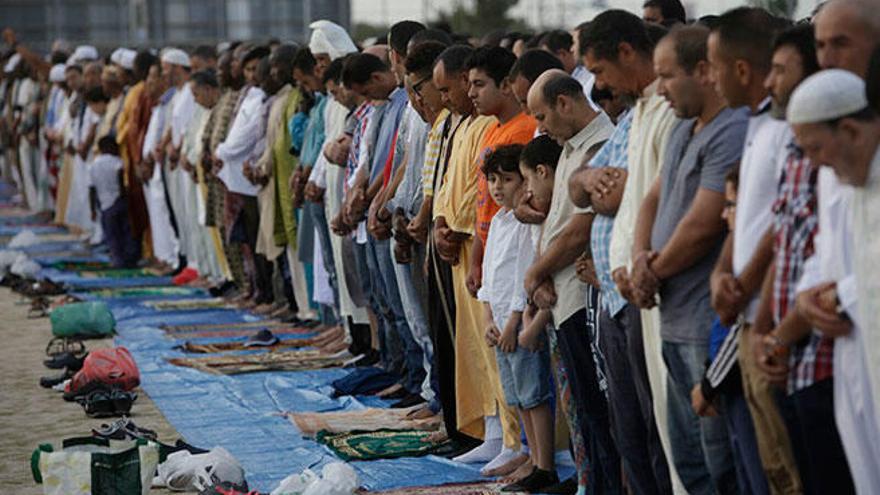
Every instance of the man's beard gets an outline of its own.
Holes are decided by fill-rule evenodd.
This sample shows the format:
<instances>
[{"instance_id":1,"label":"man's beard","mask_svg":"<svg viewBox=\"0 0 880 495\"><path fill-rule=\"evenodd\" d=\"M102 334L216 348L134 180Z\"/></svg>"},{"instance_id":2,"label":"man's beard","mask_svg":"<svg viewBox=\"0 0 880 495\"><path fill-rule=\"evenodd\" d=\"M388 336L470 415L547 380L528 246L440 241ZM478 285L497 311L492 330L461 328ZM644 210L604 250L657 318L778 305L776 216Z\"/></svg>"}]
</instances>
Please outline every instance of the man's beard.
<instances>
[{"instance_id":1,"label":"man's beard","mask_svg":"<svg viewBox=\"0 0 880 495\"><path fill-rule=\"evenodd\" d=\"M771 99L771 106L769 112L771 116L775 119L780 120L786 120L786 115L787 105L784 103L780 103L775 97Z\"/></svg>"}]
</instances>

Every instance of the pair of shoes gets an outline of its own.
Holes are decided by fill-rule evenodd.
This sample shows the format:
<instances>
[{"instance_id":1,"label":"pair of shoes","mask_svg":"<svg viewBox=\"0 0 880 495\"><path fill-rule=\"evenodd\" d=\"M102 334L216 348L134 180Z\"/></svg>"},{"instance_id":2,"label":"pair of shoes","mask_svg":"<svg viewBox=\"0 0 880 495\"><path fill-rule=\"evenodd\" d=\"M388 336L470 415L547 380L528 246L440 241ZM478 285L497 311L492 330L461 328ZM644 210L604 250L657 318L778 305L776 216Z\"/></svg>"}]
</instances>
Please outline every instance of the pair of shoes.
<instances>
[{"instance_id":1,"label":"pair of shoes","mask_svg":"<svg viewBox=\"0 0 880 495\"><path fill-rule=\"evenodd\" d=\"M66 369L69 371L79 371L82 367L87 354L78 355L68 351L53 356L49 359L44 361L45 366L50 369Z\"/></svg>"},{"instance_id":2,"label":"pair of shoes","mask_svg":"<svg viewBox=\"0 0 880 495\"><path fill-rule=\"evenodd\" d=\"M91 417L105 417L125 415L129 413L133 403L137 398L137 394L133 392L128 392L115 388L111 389L103 388L92 390L89 394L77 397L77 402L81 404L86 414Z\"/></svg>"},{"instance_id":3,"label":"pair of shoes","mask_svg":"<svg viewBox=\"0 0 880 495\"><path fill-rule=\"evenodd\" d=\"M53 376L41 377L39 383L41 387L50 389L61 383L62 383L74 376L75 372L69 369L65 369L62 373Z\"/></svg>"},{"instance_id":4,"label":"pair of shoes","mask_svg":"<svg viewBox=\"0 0 880 495\"><path fill-rule=\"evenodd\" d=\"M577 493L578 485L575 475L567 479L549 487L543 489L542 492L547 494L558 495L573 495Z\"/></svg>"},{"instance_id":5,"label":"pair of shoes","mask_svg":"<svg viewBox=\"0 0 880 495\"><path fill-rule=\"evenodd\" d=\"M244 347L270 347L279 343L280 341L269 329L261 329L255 334L249 337L243 344Z\"/></svg>"},{"instance_id":6,"label":"pair of shoes","mask_svg":"<svg viewBox=\"0 0 880 495\"><path fill-rule=\"evenodd\" d=\"M225 297L237 288L234 283L230 281L225 281L222 285L214 287L207 289L212 297Z\"/></svg>"},{"instance_id":7,"label":"pair of shoes","mask_svg":"<svg viewBox=\"0 0 880 495\"><path fill-rule=\"evenodd\" d=\"M92 429L93 436L98 437L118 440L137 439L145 439L155 441L159 438L157 434L154 430L138 427L129 417L124 417L110 424L102 424L100 428Z\"/></svg>"},{"instance_id":8,"label":"pair of shoes","mask_svg":"<svg viewBox=\"0 0 880 495\"><path fill-rule=\"evenodd\" d=\"M503 492L537 492L544 493L546 488L553 486L559 483L558 477L554 471L548 471L535 467L530 475L519 481L505 486L500 490Z\"/></svg>"},{"instance_id":9,"label":"pair of shoes","mask_svg":"<svg viewBox=\"0 0 880 495\"><path fill-rule=\"evenodd\" d=\"M397 402L393 403L389 408L396 409L402 409L411 407L420 404L427 402L421 395L417 394L408 394Z\"/></svg>"}]
</instances>

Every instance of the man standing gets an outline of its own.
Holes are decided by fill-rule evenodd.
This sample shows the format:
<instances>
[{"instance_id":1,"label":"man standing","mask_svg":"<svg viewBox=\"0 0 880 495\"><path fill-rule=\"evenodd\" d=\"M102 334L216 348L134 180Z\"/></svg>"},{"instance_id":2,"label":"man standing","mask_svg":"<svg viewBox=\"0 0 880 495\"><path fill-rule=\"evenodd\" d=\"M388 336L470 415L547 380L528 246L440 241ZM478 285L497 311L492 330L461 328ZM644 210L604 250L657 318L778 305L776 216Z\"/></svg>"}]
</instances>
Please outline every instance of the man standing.
<instances>
[{"instance_id":1,"label":"man standing","mask_svg":"<svg viewBox=\"0 0 880 495\"><path fill-rule=\"evenodd\" d=\"M725 426L722 418L698 418L690 406L691 388L700 381L709 348L709 333L714 315L709 302L708 277L720 251L725 229L721 216L724 200L724 179L740 158L747 120L745 112L728 108L713 87L706 58L706 42L709 32L702 25L676 29L661 40L654 52L654 64L659 82L658 92L668 100L680 119L671 132L662 169L641 205L634 240L632 284L636 299L642 307L653 307L659 294L663 353L669 375L668 404L673 460L690 493L737 493L738 489Z\"/></svg>"}]
</instances>

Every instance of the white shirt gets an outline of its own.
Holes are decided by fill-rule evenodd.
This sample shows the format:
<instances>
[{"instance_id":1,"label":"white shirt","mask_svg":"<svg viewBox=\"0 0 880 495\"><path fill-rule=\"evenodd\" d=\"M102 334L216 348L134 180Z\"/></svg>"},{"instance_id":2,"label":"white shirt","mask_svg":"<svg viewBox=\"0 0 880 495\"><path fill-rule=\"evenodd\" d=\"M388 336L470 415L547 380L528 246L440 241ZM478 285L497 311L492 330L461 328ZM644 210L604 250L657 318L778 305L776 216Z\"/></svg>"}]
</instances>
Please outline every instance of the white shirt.
<instances>
[{"instance_id":1,"label":"white shirt","mask_svg":"<svg viewBox=\"0 0 880 495\"><path fill-rule=\"evenodd\" d=\"M603 109L592 100L591 95L595 80L595 76L587 69L583 65L579 65L572 71L571 76L581 84L583 92L593 109L597 111L603 111Z\"/></svg>"},{"instance_id":2,"label":"white shirt","mask_svg":"<svg viewBox=\"0 0 880 495\"><path fill-rule=\"evenodd\" d=\"M733 272L737 277L741 274L754 254L761 239L770 227L773 219L772 206L775 200L780 175L788 156L787 144L792 140L792 132L787 122L774 118L766 111L750 118L743 152L740 164L738 201L733 243ZM745 312L746 321L751 322L757 310L758 297L756 295Z\"/></svg>"},{"instance_id":3,"label":"white shirt","mask_svg":"<svg viewBox=\"0 0 880 495\"><path fill-rule=\"evenodd\" d=\"M524 287L525 269L534 261L536 245L533 232L541 227L520 223L515 217L513 210L502 208L491 220L489 231L485 248L482 268L483 272L483 283L477 295L478 300L489 304L492 310L493 320L499 329L503 330L511 313L524 311L527 297Z\"/></svg>"},{"instance_id":4,"label":"white shirt","mask_svg":"<svg viewBox=\"0 0 880 495\"><path fill-rule=\"evenodd\" d=\"M259 87L250 87L235 118L226 138L217 148L215 154L224 163L218 175L229 191L249 196L256 196L259 188L251 183L244 177L243 170L244 161L250 156L260 136L257 131L261 128L264 93Z\"/></svg>"},{"instance_id":5,"label":"white shirt","mask_svg":"<svg viewBox=\"0 0 880 495\"><path fill-rule=\"evenodd\" d=\"M183 137L186 132L194 112L196 103L189 83L185 83L183 87L175 93L171 103L171 123L170 121L172 143L175 148L180 148Z\"/></svg>"},{"instance_id":6,"label":"white shirt","mask_svg":"<svg viewBox=\"0 0 880 495\"><path fill-rule=\"evenodd\" d=\"M90 186L96 189L100 207L102 211L109 209L116 201L119 197L120 191L119 171L122 169L123 164L120 158L116 156L104 154L98 154L88 166L89 178Z\"/></svg>"}]
</instances>

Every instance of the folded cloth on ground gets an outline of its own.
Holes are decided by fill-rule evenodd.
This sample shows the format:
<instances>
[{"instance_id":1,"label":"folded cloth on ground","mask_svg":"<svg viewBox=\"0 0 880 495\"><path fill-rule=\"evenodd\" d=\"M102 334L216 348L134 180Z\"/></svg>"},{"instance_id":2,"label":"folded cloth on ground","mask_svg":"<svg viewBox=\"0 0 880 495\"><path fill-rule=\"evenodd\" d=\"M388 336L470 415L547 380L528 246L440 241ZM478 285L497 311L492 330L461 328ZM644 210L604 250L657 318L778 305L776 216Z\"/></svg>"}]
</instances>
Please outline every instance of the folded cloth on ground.
<instances>
[{"instance_id":1,"label":"folded cloth on ground","mask_svg":"<svg viewBox=\"0 0 880 495\"><path fill-rule=\"evenodd\" d=\"M395 489L375 492L358 490L358 495L370 494L393 495L497 495L506 484L495 482L470 482L468 483L457 483L434 486L420 486ZM514 494L525 492L506 492Z\"/></svg>"},{"instance_id":2,"label":"folded cloth on ground","mask_svg":"<svg viewBox=\"0 0 880 495\"><path fill-rule=\"evenodd\" d=\"M153 486L164 487L174 491L199 491L209 488L212 484L227 482L241 486L246 486L245 474L243 469L235 457L222 447L216 447L207 453L199 454L193 454L186 450L179 451L168 455L165 461L158 466L157 475L153 480Z\"/></svg>"},{"instance_id":3,"label":"folded cloth on ground","mask_svg":"<svg viewBox=\"0 0 880 495\"><path fill-rule=\"evenodd\" d=\"M287 413L285 414L305 437L314 437L321 431L329 433L344 433L356 431L363 432L385 430L417 430L434 431L440 428L442 421L437 415L424 419L415 419L407 418L408 414L422 406L416 406L411 408L401 409L367 408L358 410L315 413Z\"/></svg>"},{"instance_id":4,"label":"folded cloth on ground","mask_svg":"<svg viewBox=\"0 0 880 495\"><path fill-rule=\"evenodd\" d=\"M379 430L368 432L358 431L343 433L318 432L316 437L318 442L328 447L335 455L346 461L386 459L404 457L417 457L434 453L446 446L446 442L432 442L428 439L434 432L421 430Z\"/></svg>"},{"instance_id":5,"label":"folded cloth on ground","mask_svg":"<svg viewBox=\"0 0 880 495\"><path fill-rule=\"evenodd\" d=\"M247 337L254 335L259 329L257 328L245 329L236 329L223 329L199 331L170 332L166 330L166 336L172 338L186 339L205 338ZM302 327L280 327L272 328L272 333L278 336L287 335L314 335L314 329Z\"/></svg>"},{"instance_id":6,"label":"folded cloth on ground","mask_svg":"<svg viewBox=\"0 0 880 495\"><path fill-rule=\"evenodd\" d=\"M268 352L240 355L227 355L192 358L167 358L168 362L178 366L189 367L213 374L238 374L269 371L289 371L319 369L340 366L351 356L347 354L326 354L318 350L298 350L296 351Z\"/></svg>"},{"instance_id":7,"label":"folded cloth on ground","mask_svg":"<svg viewBox=\"0 0 880 495\"><path fill-rule=\"evenodd\" d=\"M350 395L369 395L374 394L389 387L398 381L399 377L380 368L372 366L367 367L359 367L344 377L333 381L331 384L334 389L334 397Z\"/></svg>"},{"instance_id":8,"label":"folded cloth on ground","mask_svg":"<svg viewBox=\"0 0 880 495\"><path fill-rule=\"evenodd\" d=\"M232 308L232 305L222 298L195 298L168 300L146 301L141 304L154 309L165 311L179 311L205 309Z\"/></svg>"},{"instance_id":9,"label":"folded cloth on ground","mask_svg":"<svg viewBox=\"0 0 880 495\"><path fill-rule=\"evenodd\" d=\"M187 341L175 348L190 353L215 353L231 351L237 351L259 349L266 349L271 352L274 351L296 349L312 345L314 339L307 338L303 339L298 339L280 340L276 345L256 348L246 346L244 342L226 342L210 344L200 344Z\"/></svg>"}]
</instances>

